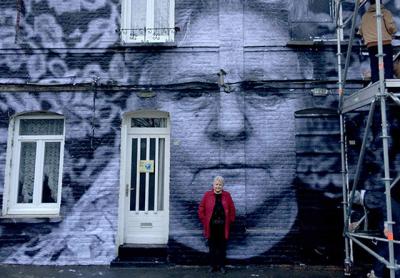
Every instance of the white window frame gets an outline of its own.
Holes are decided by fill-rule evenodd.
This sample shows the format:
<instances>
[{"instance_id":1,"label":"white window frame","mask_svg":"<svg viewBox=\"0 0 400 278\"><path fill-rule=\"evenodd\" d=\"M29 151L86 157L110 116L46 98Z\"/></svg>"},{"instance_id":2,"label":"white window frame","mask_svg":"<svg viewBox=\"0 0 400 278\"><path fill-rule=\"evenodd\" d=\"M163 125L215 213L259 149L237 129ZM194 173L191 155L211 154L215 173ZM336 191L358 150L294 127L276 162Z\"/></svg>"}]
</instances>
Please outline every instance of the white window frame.
<instances>
[{"instance_id":1,"label":"white window frame","mask_svg":"<svg viewBox=\"0 0 400 278\"><path fill-rule=\"evenodd\" d=\"M164 27L167 28L160 34L155 33L153 29L154 27L155 4L157 0L147 0L146 17L146 26L144 26L143 32L135 32L131 28L132 16L132 5L134 0L121 0L121 39L123 44L159 43L163 43L174 42L175 32L174 26L175 24L175 0L170 0L169 15L168 26Z\"/></svg>"},{"instance_id":2,"label":"white window frame","mask_svg":"<svg viewBox=\"0 0 400 278\"><path fill-rule=\"evenodd\" d=\"M33 217L31 216L46 217L59 216L61 199L62 183L62 175L64 151L65 131L65 117L57 115L21 115L12 120L9 127L9 134L7 148L6 170L5 177L5 184L3 198L3 204L2 213L3 217ZM18 193L18 185L20 162L21 142L36 142L36 150L35 173L33 192L33 203L17 203ZM57 203L41 203L40 199L42 195L43 170L45 150L45 142L60 142L60 155L58 179L57 198ZM63 131L63 135L19 135L20 123L22 119L64 119Z\"/></svg>"}]
</instances>

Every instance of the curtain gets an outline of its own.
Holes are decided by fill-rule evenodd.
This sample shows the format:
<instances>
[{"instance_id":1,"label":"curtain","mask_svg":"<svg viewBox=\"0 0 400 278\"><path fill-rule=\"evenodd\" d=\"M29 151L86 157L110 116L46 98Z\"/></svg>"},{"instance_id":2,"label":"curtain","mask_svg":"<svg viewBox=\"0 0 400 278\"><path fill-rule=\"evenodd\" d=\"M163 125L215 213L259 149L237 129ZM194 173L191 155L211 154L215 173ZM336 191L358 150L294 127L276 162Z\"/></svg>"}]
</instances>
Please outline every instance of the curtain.
<instances>
[{"instance_id":1,"label":"curtain","mask_svg":"<svg viewBox=\"0 0 400 278\"><path fill-rule=\"evenodd\" d=\"M36 142L21 142L20 163L18 184L18 192L17 203L33 203L33 192L35 173L36 146Z\"/></svg>"},{"instance_id":2,"label":"curtain","mask_svg":"<svg viewBox=\"0 0 400 278\"><path fill-rule=\"evenodd\" d=\"M63 133L64 121L63 119L21 119L20 121L20 125L19 134L22 135L62 135Z\"/></svg>"},{"instance_id":3,"label":"curtain","mask_svg":"<svg viewBox=\"0 0 400 278\"><path fill-rule=\"evenodd\" d=\"M145 26L146 28L146 20L147 4L147 0L132 0L131 9L132 14L131 27L132 29L144 29ZM135 30L136 32L137 34L137 30Z\"/></svg>"},{"instance_id":4,"label":"curtain","mask_svg":"<svg viewBox=\"0 0 400 278\"><path fill-rule=\"evenodd\" d=\"M64 119L20 119L19 135L41 136L40 139L33 139L32 142L22 142L21 146L19 166L18 190L17 203L33 203L33 194L41 188L34 188L35 184L35 179L42 179L42 190L41 203L57 203L57 199L59 176L61 142L44 142L44 152L43 171L42 176L35 176L35 172L37 156L37 150L42 150L41 140L46 140L46 135L62 135L64 127Z\"/></svg>"},{"instance_id":5,"label":"curtain","mask_svg":"<svg viewBox=\"0 0 400 278\"><path fill-rule=\"evenodd\" d=\"M156 29L168 28L170 28L169 24L170 10L170 0L154 0L155 2L155 6L154 25ZM162 35L169 34L167 33L163 33L168 31L169 30L164 30L162 31L164 32L158 33ZM155 30L158 32L157 33L161 31L162 30Z\"/></svg>"},{"instance_id":6,"label":"curtain","mask_svg":"<svg viewBox=\"0 0 400 278\"><path fill-rule=\"evenodd\" d=\"M45 142L45 152L43 173L42 192L42 203L56 203L57 201L58 186L59 174L60 152L60 146L61 146L60 142Z\"/></svg>"}]
</instances>

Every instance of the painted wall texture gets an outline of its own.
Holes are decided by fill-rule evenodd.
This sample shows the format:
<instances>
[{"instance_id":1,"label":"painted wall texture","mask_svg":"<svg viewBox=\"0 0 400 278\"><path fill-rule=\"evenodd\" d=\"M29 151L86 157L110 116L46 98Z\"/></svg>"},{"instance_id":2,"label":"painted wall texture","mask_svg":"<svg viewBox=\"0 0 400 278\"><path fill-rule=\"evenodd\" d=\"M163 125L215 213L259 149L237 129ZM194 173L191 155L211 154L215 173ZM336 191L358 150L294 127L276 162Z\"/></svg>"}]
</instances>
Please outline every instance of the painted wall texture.
<instances>
[{"instance_id":1,"label":"painted wall texture","mask_svg":"<svg viewBox=\"0 0 400 278\"><path fill-rule=\"evenodd\" d=\"M147 109L169 112L171 120L170 223L168 250L170 262L191 263L201 260L207 250L197 215L197 207L204 191L209 190L214 175L223 175L237 207L238 216L228 248L228 257L233 260L267 263L340 263L342 258L342 228L340 154L338 118L331 113L337 108L336 84L336 48L294 48L286 45L293 40L334 37L334 27L330 15L322 8L312 9L314 1L266 0L247 1L243 0L176 0L176 25L181 30L176 33L176 46L133 47L121 45L119 35L121 7L119 0L23 0L19 21L15 0L2 0L0 4L0 83L18 88L25 86L26 91L2 90L0 96L0 198L5 194L4 187L7 144L10 120L20 112L49 111L65 116L65 145L60 219L0 219L0 262L5 263L30 264L108 264L115 257L118 214L121 132L121 121L125 113ZM349 77L352 90L359 88L363 73L370 65L365 57L354 51ZM221 92L217 84L219 69L226 71L225 82L231 86L231 93ZM327 96L313 96L311 90L317 87L327 89ZM154 98L142 98L139 93L142 89L154 91ZM394 11L400 8L400 1L388 1L387 6ZM48 86L48 90L35 90L37 84ZM315 20L303 25L302 16ZM362 118L355 117L354 126L358 126ZM98 86L87 86L95 79ZM83 84L82 90L73 89Z\"/></svg>"}]
</instances>

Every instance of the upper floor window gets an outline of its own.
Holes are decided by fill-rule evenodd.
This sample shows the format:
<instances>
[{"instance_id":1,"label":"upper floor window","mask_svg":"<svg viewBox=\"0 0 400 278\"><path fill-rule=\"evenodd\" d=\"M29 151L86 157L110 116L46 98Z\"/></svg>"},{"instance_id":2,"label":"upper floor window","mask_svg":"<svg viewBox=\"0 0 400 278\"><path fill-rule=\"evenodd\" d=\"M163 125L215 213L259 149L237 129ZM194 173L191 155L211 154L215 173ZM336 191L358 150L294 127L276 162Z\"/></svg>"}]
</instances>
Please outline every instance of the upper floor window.
<instances>
[{"instance_id":1,"label":"upper floor window","mask_svg":"<svg viewBox=\"0 0 400 278\"><path fill-rule=\"evenodd\" d=\"M294 40L304 41L311 40L329 40L334 39L336 35L334 17L334 8L335 0L299 0L292 5L290 12L290 25L291 39Z\"/></svg>"},{"instance_id":2,"label":"upper floor window","mask_svg":"<svg viewBox=\"0 0 400 278\"><path fill-rule=\"evenodd\" d=\"M6 171L6 189L4 193L3 214L10 215L59 215L61 192L62 169L64 142L64 121L63 117L56 115L31 114L15 118L10 125L12 132L12 136L9 140L8 145L8 155Z\"/></svg>"},{"instance_id":3,"label":"upper floor window","mask_svg":"<svg viewBox=\"0 0 400 278\"><path fill-rule=\"evenodd\" d=\"M121 34L122 43L158 43L173 42L175 30L174 28L175 20L175 5L174 0L122 0Z\"/></svg>"}]
</instances>

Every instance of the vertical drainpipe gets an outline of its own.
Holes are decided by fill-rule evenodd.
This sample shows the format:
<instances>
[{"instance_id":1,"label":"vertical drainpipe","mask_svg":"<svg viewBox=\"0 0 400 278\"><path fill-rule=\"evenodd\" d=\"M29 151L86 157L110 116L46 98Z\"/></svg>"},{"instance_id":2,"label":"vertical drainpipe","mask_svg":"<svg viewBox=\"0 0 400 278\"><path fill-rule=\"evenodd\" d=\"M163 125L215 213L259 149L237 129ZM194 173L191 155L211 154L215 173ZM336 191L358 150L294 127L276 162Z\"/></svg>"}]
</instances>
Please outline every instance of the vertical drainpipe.
<instances>
[{"instance_id":1,"label":"vertical drainpipe","mask_svg":"<svg viewBox=\"0 0 400 278\"><path fill-rule=\"evenodd\" d=\"M16 17L15 34L15 38L14 43L17 44L19 40L20 22L21 13L22 9L22 0L16 0L16 5L17 13Z\"/></svg>"},{"instance_id":2,"label":"vertical drainpipe","mask_svg":"<svg viewBox=\"0 0 400 278\"><path fill-rule=\"evenodd\" d=\"M97 88L99 78L100 77L97 76L93 77L92 86L93 93L92 112L92 119L91 124L92 132L90 142L91 148L93 151L94 147L95 128L95 118L96 106Z\"/></svg>"}]
</instances>

